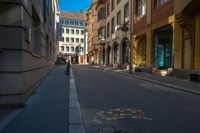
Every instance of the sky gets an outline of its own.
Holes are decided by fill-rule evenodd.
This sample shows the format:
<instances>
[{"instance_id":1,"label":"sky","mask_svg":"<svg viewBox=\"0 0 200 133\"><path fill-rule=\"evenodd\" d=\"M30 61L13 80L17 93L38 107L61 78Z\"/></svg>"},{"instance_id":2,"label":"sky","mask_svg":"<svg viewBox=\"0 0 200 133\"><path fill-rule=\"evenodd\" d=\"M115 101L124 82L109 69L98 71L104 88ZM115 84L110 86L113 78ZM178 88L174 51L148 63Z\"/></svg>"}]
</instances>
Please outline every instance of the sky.
<instances>
[{"instance_id":1,"label":"sky","mask_svg":"<svg viewBox=\"0 0 200 133\"><path fill-rule=\"evenodd\" d=\"M74 12L80 12L81 8L84 12L88 12L87 11L89 8L91 4L91 1L93 0L59 0L60 5L60 9L61 11Z\"/></svg>"}]
</instances>

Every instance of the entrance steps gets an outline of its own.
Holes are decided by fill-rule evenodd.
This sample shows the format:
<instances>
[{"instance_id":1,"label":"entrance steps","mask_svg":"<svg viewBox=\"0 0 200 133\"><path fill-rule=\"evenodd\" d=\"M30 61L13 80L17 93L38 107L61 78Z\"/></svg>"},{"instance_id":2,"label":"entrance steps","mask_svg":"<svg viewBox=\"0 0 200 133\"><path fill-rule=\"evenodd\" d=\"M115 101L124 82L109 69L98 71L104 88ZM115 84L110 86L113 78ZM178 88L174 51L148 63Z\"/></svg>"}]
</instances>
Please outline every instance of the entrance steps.
<instances>
[{"instance_id":1,"label":"entrance steps","mask_svg":"<svg viewBox=\"0 0 200 133\"><path fill-rule=\"evenodd\" d=\"M168 71L166 70L156 70L152 73L160 76L167 76L168 75Z\"/></svg>"}]
</instances>

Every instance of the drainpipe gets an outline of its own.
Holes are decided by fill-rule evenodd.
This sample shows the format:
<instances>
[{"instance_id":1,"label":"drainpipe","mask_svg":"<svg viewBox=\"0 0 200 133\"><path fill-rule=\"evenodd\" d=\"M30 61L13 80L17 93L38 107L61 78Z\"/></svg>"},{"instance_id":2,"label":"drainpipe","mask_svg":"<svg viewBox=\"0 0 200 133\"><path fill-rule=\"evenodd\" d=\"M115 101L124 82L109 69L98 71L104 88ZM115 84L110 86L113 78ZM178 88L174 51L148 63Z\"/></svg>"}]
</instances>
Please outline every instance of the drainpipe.
<instances>
[{"instance_id":1,"label":"drainpipe","mask_svg":"<svg viewBox=\"0 0 200 133\"><path fill-rule=\"evenodd\" d=\"M130 20L129 18L130 28L130 57L129 72L131 75L132 71L132 67L133 63L132 54L132 46L133 48L132 44L133 46L132 41L132 36L133 26L132 28L133 22L132 24L133 20L133 4L132 6L133 2L132 4L133 0L129 0L129 16Z\"/></svg>"}]
</instances>

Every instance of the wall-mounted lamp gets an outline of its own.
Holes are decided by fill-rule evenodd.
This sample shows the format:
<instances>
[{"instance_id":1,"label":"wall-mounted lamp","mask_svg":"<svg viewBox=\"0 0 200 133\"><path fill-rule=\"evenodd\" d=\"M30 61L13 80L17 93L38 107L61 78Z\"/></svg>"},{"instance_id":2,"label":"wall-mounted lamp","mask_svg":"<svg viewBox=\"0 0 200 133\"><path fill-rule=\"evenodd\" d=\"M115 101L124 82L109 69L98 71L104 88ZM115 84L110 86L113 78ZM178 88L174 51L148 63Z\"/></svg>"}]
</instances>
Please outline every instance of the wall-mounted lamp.
<instances>
[{"instance_id":1,"label":"wall-mounted lamp","mask_svg":"<svg viewBox=\"0 0 200 133\"><path fill-rule=\"evenodd\" d=\"M120 28L122 32L127 32L129 29L128 24L129 26L129 23L125 23L121 25Z\"/></svg>"},{"instance_id":2,"label":"wall-mounted lamp","mask_svg":"<svg viewBox=\"0 0 200 133\"><path fill-rule=\"evenodd\" d=\"M0 53L4 52L2 51L4 50L0 48Z\"/></svg>"}]
</instances>

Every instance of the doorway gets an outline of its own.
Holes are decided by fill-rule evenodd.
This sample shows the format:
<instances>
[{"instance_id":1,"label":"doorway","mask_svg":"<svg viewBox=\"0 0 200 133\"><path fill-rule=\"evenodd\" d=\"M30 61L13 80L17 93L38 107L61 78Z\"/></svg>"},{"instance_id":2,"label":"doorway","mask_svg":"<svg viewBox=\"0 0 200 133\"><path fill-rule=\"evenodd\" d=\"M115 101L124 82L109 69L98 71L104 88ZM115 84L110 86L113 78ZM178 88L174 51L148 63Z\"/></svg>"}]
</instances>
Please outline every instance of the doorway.
<instances>
[{"instance_id":1,"label":"doorway","mask_svg":"<svg viewBox=\"0 0 200 133\"><path fill-rule=\"evenodd\" d=\"M155 46L155 65L158 69L163 70L167 69L172 67L172 47L173 33L172 26L168 26L157 30L154 35L155 43L154 42Z\"/></svg>"}]
</instances>

